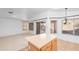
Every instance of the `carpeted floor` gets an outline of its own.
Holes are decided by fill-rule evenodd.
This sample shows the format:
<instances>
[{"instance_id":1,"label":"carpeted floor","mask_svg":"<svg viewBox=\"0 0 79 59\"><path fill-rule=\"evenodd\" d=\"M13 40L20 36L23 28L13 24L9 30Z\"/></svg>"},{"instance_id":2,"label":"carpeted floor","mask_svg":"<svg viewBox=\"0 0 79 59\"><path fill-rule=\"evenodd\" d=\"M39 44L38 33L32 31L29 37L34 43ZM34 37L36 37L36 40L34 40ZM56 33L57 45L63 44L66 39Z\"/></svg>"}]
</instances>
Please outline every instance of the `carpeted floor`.
<instances>
[{"instance_id":1,"label":"carpeted floor","mask_svg":"<svg viewBox=\"0 0 79 59\"><path fill-rule=\"evenodd\" d=\"M16 51L24 48L27 47L27 40L26 42L25 37L32 36L32 34L20 34L18 35L10 36L8 37L0 38L0 51Z\"/></svg>"}]
</instances>

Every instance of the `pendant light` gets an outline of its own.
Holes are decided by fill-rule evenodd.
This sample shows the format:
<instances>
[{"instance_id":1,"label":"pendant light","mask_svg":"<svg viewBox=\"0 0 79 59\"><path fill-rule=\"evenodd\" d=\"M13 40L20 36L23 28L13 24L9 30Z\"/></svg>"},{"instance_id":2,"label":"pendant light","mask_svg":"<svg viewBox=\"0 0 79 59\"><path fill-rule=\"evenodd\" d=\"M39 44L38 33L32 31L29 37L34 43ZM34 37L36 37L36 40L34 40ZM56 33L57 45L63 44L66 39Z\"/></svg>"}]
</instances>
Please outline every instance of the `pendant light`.
<instances>
[{"instance_id":1,"label":"pendant light","mask_svg":"<svg viewBox=\"0 0 79 59\"><path fill-rule=\"evenodd\" d=\"M67 24L67 9L69 8L65 8L65 20L64 24Z\"/></svg>"}]
</instances>

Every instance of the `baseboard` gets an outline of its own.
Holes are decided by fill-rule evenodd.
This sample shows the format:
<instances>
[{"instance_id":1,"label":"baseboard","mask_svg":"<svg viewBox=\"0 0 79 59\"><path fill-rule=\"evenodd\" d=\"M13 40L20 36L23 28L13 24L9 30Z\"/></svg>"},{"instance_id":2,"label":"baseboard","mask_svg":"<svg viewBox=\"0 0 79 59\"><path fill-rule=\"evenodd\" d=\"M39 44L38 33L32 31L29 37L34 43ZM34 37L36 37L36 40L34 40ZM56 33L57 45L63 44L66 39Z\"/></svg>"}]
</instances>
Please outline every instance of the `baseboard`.
<instances>
[{"instance_id":1,"label":"baseboard","mask_svg":"<svg viewBox=\"0 0 79 59\"><path fill-rule=\"evenodd\" d=\"M28 47L24 47L24 48L17 50L20 51L28 51Z\"/></svg>"},{"instance_id":2,"label":"baseboard","mask_svg":"<svg viewBox=\"0 0 79 59\"><path fill-rule=\"evenodd\" d=\"M19 33L17 34L9 35L5 36L1 36L0 39L3 38L5 38L18 35L25 34L27 33Z\"/></svg>"}]
</instances>

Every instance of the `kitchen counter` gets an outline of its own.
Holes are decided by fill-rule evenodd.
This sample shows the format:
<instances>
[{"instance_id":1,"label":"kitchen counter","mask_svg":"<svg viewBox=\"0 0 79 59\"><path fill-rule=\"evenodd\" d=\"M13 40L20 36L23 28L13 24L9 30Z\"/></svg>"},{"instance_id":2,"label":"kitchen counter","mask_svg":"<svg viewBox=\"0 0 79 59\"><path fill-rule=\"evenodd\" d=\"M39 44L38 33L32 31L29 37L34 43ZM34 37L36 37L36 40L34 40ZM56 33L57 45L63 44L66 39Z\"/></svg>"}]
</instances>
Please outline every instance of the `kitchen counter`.
<instances>
[{"instance_id":1,"label":"kitchen counter","mask_svg":"<svg viewBox=\"0 0 79 59\"><path fill-rule=\"evenodd\" d=\"M46 34L41 34L39 35L35 35L30 37L26 37L26 40L32 44L39 49L51 41L57 37L55 34L51 34L51 39L47 39L46 36Z\"/></svg>"}]
</instances>

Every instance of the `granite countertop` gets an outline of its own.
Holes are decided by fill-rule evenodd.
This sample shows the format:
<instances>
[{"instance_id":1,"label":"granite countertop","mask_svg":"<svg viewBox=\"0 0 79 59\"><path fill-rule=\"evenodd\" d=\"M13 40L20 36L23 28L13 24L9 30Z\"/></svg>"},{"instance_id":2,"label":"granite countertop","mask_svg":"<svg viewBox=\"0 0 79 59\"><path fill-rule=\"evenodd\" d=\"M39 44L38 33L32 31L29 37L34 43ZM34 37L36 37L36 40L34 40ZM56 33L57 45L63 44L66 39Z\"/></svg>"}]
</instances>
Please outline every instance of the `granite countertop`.
<instances>
[{"instance_id":1,"label":"granite countertop","mask_svg":"<svg viewBox=\"0 0 79 59\"><path fill-rule=\"evenodd\" d=\"M48 39L46 38L46 34L38 34L40 35L36 35L29 37L24 38L29 42L36 46L36 47L40 49L42 47L49 42L55 38L56 38L56 35L55 34L51 34L51 39Z\"/></svg>"}]
</instances>

